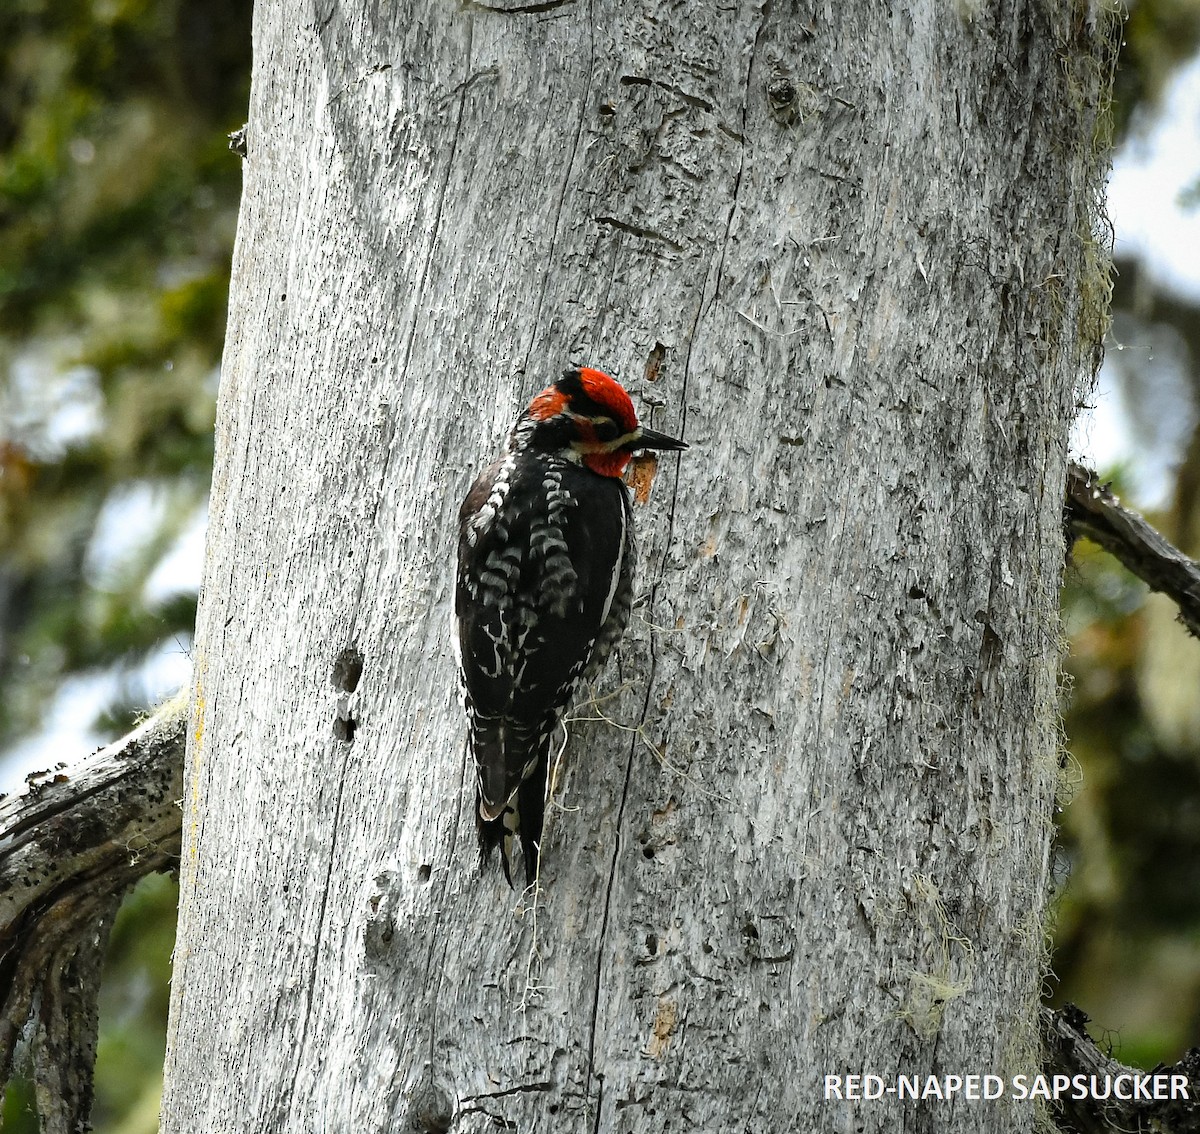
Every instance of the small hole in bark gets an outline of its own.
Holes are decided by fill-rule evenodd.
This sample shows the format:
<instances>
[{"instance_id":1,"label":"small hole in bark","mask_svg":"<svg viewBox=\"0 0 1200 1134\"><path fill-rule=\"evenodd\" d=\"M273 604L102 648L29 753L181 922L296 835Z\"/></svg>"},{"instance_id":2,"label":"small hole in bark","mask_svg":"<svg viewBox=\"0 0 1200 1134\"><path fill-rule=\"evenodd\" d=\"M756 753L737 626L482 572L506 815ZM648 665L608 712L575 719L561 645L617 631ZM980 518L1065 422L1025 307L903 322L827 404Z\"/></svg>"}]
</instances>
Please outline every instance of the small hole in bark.
<instances>
[{"instance_id":1,"label":"small hole in bark","mask_svg":"<svg viewBox=\"0 0 1200 1134\"><path fill-rule=\"evenodd\" d=\"M648 356L645 371L645 379L649 382L657 381L661 368L666 356L667 350L666 346L660 342L656 341Z\"/></svg>"},{"instance_id":2,"label":"small hole in bark","mask_svg":"<svg viewBox=\"0 0 1200 1134\"><path fill-rule=\"evenodd\" d=\"M648 845L643 847L642 851L644 859L651 860L655 857L655 847Z\"/></svg>"},{"instance_id":3,"label":"small hole in bark","mask_svg":"<svg viewBox=\"0 0 1200 1134\"><path fill-rule=\"evenodd\" d=\"M796 88L790 80L782 77L774 80L768 86L768 96L772 109L778 112L784 110L794 102L797 95Z\"/></svg>"},{"instance_id":4,"label":"small hole in bark","mask_svg":"<svg viewBox=\"0 0 1200 1134\"><path fill-rule=\"evenodd\" d=\"M439 1084L426 1080L414 1093L410 1109L409 1128L422 1134L448 1134L454 1124L454 1106L447 1091Z\"/></svg>"},{"instance_id":5,"label":"small hole in bark","mask_svg":"<svg viewBox=\"0 0 1200 1134\"><path fill-rule=\"evenodd\" d=\"M799 92L795 84L786 76L777 75L768 85L766 90L768 105L773 116L780 125L789 126L797 119L799 108Z\"/></svg>"},{"instance_id":6,"label":"small hole in bark","mask_svg":"<svg viewBox=\"0 0 1200 1134\"><path fill-rule=\"evenodd\" d=\"M355 646L351 645L344 648L339 654L334 663L332 673L332 679L334 686L346 692L354 692L359 684L364 666L363 656Z\"/></svg>"},{"instance_id":7,"label":"small hole in bark","mask_svg":"<svg viewBox=\"0 0 1200 1134\"><path fill-rule=\"evenodd\" d=\"M421 883L425 883L429 882L431 875L431 864L423 864L419 867L418 874L418 879Z\"/></svg>"},{"instance_id":8,"label":"small hole in bark","mask_svg":"<svg viewBox=\"0 0 1200 1134\"><path fill-rule=\"evenodd\" d=\"M350 717L344 719L339 717L334 722L334 733L336 738L345 743L352 743L358 726L354 718Z\"/></svg>"},{"instance_id":9,"label":"small hole in bark","mask_svg":"<svg viewBox=\"0 0 1200 1134\"><path fill-rule=\"evenodd\" d=\"M648 954L655 955L658 949L658 940L656 935L651 933L646 936L646 946Z\"/></svg>"},{"instance_id":10,"label":"small hole in bark","mask_svg":"<svg viewBox=\"0 0 1200 1134\"><path fill-rule=\"evenodd\" d=\"M743 928L742 932L745 937L750 940L756 940L760 937L757 929L752 922L748 922Z\"/></svg>"},{"instance_id":11,"label":"small hole in bark","mask_svg":"<svg viewBox=\"0 0 1200 1134\"><path fill-rule=\"evenodd\" d=\"M610 118L616 115L615 107L610 103L601 103L598 109L599 115L604 118Z\"/></svg>"}]
</instances>

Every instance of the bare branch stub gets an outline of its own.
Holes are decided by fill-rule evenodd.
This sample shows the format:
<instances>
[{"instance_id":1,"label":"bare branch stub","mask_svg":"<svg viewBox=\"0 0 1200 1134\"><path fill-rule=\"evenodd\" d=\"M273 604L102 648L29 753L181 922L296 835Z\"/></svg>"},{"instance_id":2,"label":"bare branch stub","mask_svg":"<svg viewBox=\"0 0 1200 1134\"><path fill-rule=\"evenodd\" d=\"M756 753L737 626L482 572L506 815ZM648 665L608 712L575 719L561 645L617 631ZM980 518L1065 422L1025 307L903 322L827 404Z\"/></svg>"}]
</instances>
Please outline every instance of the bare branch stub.
<instances>
[{"instance_id":1,"label":"bare branch stub","mask_svg":"<svg viewBox=\"0 0 1200 1134\"><path fill-rule=\"evenodd\" d=\"M1127 1131L1157 1131L1161 1134L1189 1134L1200 1126L1200 1100L1195 1097L1194 1083L1200 1082L1200 1049L1192 1048L1176 1065L1160 1065L1150 1073L1126 1066L1101 1051L1086 1031L1087 1015L1073 1004L1057 1010L1042 1007L1040 1016L1045 1075L1086 1076L1089 1098L1075 1099L1073 1089L1058 1099L1056 1121L1062 1130L1071 1134L1116 1134ZM1186 1076L1190 1098L1138 1099L1120 1100L1111 1089L1109 1099L1090 1098L1090 1078L1115 1080L1119 1076L1143 1077L1148 1074Z\"/></svg>"},{"instance_id":2,"label":"bare branch stub","mask_svg":"<svg viewBox=\"0 0 1200 1134\"><path fill-rule=\"evenodd\" d=\"M1072 462L1068 469L1065 502L1065 516L1069 534L1073 537L1085 536L1109 552L1152 589L1169 596L1179 608L1179 618L1193 636L1200 638L1200 566L1172 545L1140 515L1122 505L1106 484L1102 484L1094 471Z\"/></svg>"},{"instance_id":3,"label":"bare branch stub","mask_svg":"<svg viewBox=\"0 0 1200 1134\"><path fill-rule=\"evenodd\" d=\"M0 800L0 1083L12 1076L15 1044L28 1027L35 1090L44 1134L69 1134L89 1128L100 975L107 934L124 893L145 874L175 869L180 848L182 776L187 716L187 698L182 694L129 734L75 765L29 776L27 792Z\"/></svg>"}]
</instances>

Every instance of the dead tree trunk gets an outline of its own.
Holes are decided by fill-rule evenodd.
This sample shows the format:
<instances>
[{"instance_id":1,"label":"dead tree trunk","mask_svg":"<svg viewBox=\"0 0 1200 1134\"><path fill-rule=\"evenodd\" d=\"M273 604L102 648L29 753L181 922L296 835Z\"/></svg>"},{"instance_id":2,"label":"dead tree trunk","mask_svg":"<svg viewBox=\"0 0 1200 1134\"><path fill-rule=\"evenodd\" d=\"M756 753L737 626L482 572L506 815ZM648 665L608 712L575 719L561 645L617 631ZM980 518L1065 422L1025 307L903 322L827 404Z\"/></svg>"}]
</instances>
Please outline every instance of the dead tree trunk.
<instances>
[{"instance_id":1,"label":"dead tree trunk","mask_svg":"<svg viewBox=\"0 0 1200 1134\"><path fill-rule=\"evenodd\" d=\"M235 263L185 786L183 880L163 1131L965 1131L1031 1130L1029 1103L825 1102L825 1074L1034 1073L1051 810L1059 755L1057 599L1068 422L1095 361L1106 291L1092 217L1110 28L1098 5L1043 1L697 5L318 3L259 5L244 203ZM457 502L525 399L570 362L600 365L628 383L647 420L694 445L639 486L643 605L595 704L578 709L548 826L537 903L478 870L446 615Z\"/></svg>"}]
</instances>

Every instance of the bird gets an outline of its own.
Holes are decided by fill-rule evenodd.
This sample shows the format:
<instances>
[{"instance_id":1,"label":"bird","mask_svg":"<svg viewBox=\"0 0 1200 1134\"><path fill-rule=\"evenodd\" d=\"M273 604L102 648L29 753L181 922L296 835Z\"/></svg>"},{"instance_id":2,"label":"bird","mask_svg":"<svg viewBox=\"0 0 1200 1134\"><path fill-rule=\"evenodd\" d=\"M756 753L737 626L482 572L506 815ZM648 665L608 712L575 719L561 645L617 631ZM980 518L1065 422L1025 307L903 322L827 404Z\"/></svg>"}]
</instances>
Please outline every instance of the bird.
<instances>
[{"instance_id":1,"label":"bird","mask_svg":"<svg viewBox=\"0 0 1200 1134\"><path fill-rule=\"evenodd\" d=\"M586 366L566 370L558 380L535 395L513 426L501 455L474 480L461 505L453 611L453 639L467 724L467 742L476 773L476 821L482 870L498 846L505 878L512 885L515 845L518 840L528 884L536 883L548 782L550 740L580 684L594 680L624 633L632 605L636 552L629 492L622 478L635 451L683 451L687 443L641 425L627 390L605 372Z\"/></svg>"}]
</instances>

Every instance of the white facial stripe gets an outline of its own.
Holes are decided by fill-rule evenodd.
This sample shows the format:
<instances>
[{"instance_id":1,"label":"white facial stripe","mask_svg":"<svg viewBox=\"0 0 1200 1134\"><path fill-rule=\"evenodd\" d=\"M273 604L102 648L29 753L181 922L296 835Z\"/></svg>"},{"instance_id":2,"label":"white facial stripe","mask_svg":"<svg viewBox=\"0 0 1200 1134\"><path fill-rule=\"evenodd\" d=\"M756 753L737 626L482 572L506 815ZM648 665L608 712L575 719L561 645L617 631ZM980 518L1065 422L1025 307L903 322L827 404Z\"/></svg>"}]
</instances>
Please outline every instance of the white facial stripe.
<instances>
[{"instance_id":1,"label":"white facial stripe","mask_svg":"<svg viewBox=\"0 0 1200 1134\"><path fill-rule=\"evenodd\" d=\"M571 447L579 452L590 453L612 453L628 445L635 445L641 436L641 429L625 434L610 441L604 442L597 441L593 442L571 441Z\"/></svg>"}]
</instances>

